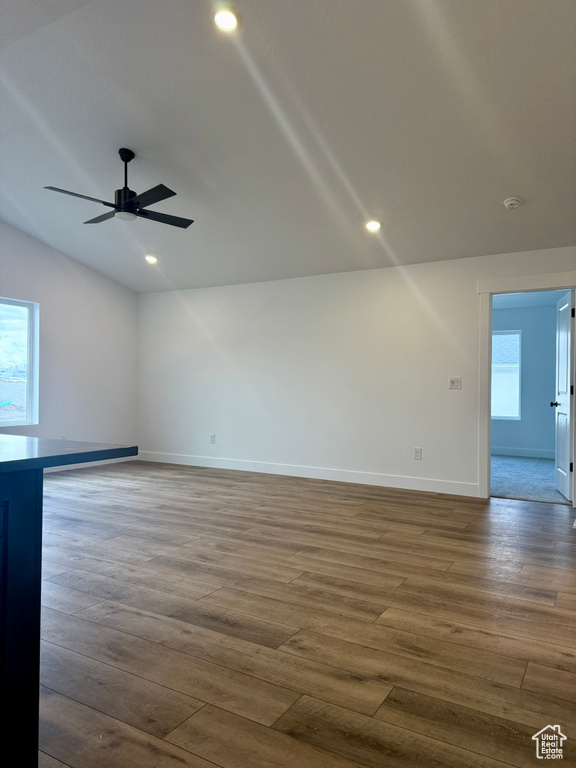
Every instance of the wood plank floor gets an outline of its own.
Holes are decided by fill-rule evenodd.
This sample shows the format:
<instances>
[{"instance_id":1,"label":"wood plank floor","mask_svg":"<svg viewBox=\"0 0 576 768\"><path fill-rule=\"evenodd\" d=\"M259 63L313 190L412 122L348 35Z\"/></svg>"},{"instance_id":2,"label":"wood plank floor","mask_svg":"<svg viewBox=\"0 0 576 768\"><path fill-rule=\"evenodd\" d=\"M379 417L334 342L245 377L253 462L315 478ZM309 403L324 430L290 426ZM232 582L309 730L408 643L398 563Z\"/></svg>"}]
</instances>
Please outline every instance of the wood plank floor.
<instances>
[{"instance_id":1,"label":"wood plank floor","mask_svg":"<svg viewBox=\"0 0 576 768\"><path fill-rule=\"evenodd\" d=\"M576 766L576 548L573 507L501 499L481 500L305 479L135 462L49 474L45 478L40 750L40 768L346 768L483 768L538 765L533 735L545 726L558 724L565 735L563 766Z\"/></svg>"}]
</instances>

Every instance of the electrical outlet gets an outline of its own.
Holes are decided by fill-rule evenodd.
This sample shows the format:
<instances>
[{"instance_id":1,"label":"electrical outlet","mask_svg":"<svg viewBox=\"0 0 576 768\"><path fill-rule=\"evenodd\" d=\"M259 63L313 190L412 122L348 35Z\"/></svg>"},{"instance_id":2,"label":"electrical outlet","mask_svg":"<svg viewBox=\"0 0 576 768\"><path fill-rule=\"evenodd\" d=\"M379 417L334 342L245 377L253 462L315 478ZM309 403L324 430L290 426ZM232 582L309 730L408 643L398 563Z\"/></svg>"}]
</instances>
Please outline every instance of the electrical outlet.
<instances>
[{"instance_id":1,"label":"electrical outlet","mask_svg":"<svg viewBox=\"0 0 576 768\"><path fill-rule=\"evenodd\" d=\"M422 448L420 447L415 447L413 450L413 459L416 460L421 460L422 458Z\"/></svg>"},{"instance_id":2,"label":"electrical outlet","mask_svg":"<svg viewBox=\"0 0 576 768\"><path fill-rule=\"evenodd\" d=\"M216 434L212 433L211 433L209 437L210 444L215 444L216 442Z\"/></svg>"},{"instance_id":3,"label":"electrical outlet","mask_svg":"<svg viewBox=\"0 0 576 768\"><path fill-rule=\"evenodd\" d=\"M460 377L450 377L449 380L449 389L461 389L462 387L462 378Z\"/></svg>"}]
</instances>

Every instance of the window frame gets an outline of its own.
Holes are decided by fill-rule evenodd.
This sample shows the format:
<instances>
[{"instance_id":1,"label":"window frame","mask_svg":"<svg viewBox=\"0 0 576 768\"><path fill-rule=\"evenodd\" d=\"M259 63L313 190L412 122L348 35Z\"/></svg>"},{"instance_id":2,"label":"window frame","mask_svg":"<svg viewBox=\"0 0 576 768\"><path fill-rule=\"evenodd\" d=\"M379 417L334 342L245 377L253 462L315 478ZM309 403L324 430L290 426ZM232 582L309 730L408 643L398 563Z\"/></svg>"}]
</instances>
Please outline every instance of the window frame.
<instances>
[{"instance_id":1,"label":"window frame","mask_svg":"<svg viewBox=\"0 0 576 768\"><path fill-rule=\"evenodd\" d=\"M492 336L490 368L491 378L491 389L490 414L491 420L506 421L520 421L522 417L522 330L518 329L502 330L496 330L492 329ZM493 415L492 410L493 404L492 391L493 369L494 365L493 360L493 339L495 335L516 335L518 338L518 416L513 416Z\"/></svg>"},{"instance_id":2,"label":"window frame","mask_svg":"<svg viewBox=\"0 0 576 768\"><path fill-rule=\"evenodd\" d=\"M37 425L39 421L39 303L4 297L0 297L0 305L7 305L24 307L28 311L27 336L27 370L26 393L26 415L25 420L0 421L0 428L19 426Z\"/></svg>"}]
</instances>

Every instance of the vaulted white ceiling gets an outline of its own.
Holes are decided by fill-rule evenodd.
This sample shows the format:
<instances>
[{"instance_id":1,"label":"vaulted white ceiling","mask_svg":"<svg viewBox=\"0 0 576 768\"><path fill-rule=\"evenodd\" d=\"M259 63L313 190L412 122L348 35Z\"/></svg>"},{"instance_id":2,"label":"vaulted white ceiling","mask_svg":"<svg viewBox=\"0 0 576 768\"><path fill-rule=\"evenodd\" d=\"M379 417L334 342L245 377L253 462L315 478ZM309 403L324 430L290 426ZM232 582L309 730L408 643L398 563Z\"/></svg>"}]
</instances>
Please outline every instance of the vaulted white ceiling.
<instances>
[{"instance_id":1,"label":"vaulted white ceiling","mask_svg":"<svg viewBox=\"0 0 576 768\"><path fill-rule=\"evenodd\" d=\"M567 0L235 0L244 23L231 37L214 28L210 0L0 0L0 63L2 90L0 114L0 218L138 292L239 283L571 245L576 244L576 2ZM137 156L130 166L130 188L140 192L162 182L178 193L153 209L196 220L186 231L143 220L86 225L82 222L107 211L101 205L44 190L47 184L110 201L124 179L118 148L133 148ZM382 220L381 233L370 236L362 226L368 216ZM509 196L521 197L523 206L507 211L502 201ZM142 258L152 252L159 263L151 268Z\"/></svg>"}]
</instances>

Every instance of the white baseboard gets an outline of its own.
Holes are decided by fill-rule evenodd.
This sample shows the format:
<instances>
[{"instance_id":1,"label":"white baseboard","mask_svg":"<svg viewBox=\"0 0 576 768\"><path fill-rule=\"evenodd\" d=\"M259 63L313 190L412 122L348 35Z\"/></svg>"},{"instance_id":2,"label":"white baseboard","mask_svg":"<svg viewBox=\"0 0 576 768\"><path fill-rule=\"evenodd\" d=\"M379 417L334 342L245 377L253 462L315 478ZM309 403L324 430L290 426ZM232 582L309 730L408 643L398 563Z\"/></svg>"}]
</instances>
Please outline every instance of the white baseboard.
<instances>
[{"instance_id":1,"label":"white baseboard","mask_svg":"<svg viewBox=\"0 0 576 768\"><path fill-rule=\"evenodd\" d=\"M406 476L400 476L360 471L306 466L193 455L189 455L143 451L139 451L137 460L211 468L234 470L344 482L419 491L474 497L479 497L479 484Z\"/></svg>"},{"instance_id":2,"label":"white baseboard","mask_svg":"<svg viewBox=\"0 0 576 768\"><path fill-rule=\"evenodd\" d=\"M492 455L525 457L530 458L536 458L555 459L555 450L539 449L531 449L507 447L492 446L491 451Z\"/></svg>"}]
</instances>

